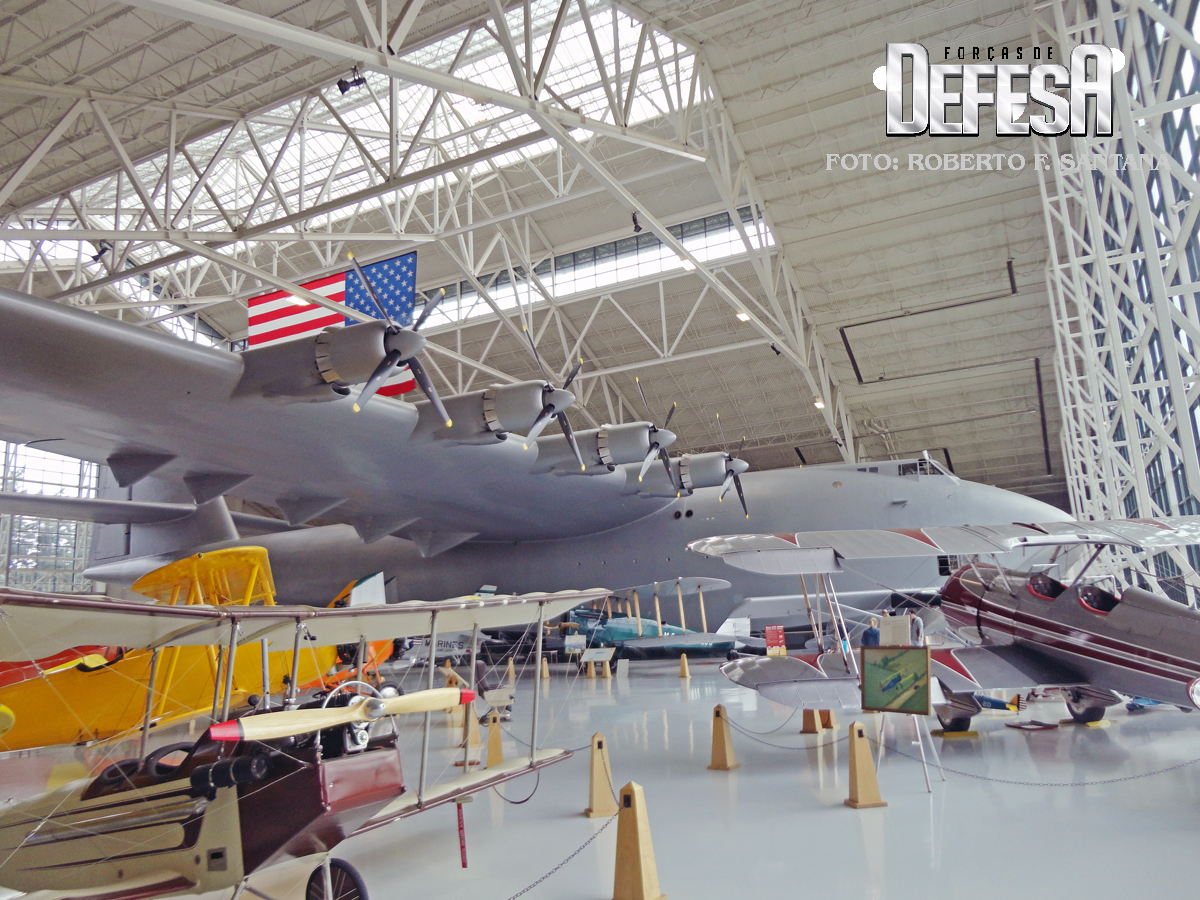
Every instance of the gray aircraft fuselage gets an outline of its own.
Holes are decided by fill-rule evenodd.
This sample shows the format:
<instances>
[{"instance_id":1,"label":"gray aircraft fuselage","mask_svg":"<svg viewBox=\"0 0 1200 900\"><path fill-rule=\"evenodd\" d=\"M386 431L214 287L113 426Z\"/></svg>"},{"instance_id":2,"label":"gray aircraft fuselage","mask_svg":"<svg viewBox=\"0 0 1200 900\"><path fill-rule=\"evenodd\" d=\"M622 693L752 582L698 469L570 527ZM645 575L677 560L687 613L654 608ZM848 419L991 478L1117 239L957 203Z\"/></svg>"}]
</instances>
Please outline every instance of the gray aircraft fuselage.
<instances>
[{"instance_id":1,"label":"gray aircraft fuselage","mask_svg":"<svg viewBox=\"0 0 1200 900\"><path fill-rule=\"evenodd\" d=\"M739 570L686 551L686 544L702 537L747 531L784 533L801 531L1066 520L1069 515L1040 501L986 485L954 479L943 474L898 476L896 463L880 463L878 474L850 466L805 467L747 473L742 477L751 517L746 520L732 491L719 503L717 488L698 490L630 524L587 536L545 541L466 543L426 560L411 541L390 537L364 545L350 526L336 525L260 536L239 542L264 546L269 550L281 602L325 604L351 579L379 570L395 582L399 600L430 600L472 593L484 584L494 584L504 593L604 586L616 590L684 576L707 576L731 581L730 589L705 595L709 627L713 631L735 605L748 598L800 596L801 584ZM934 559L903 559L868 562L832 577L841 599L868 604L895 589L933 588L944 582ZM672 590L660 597L664 620L679 625L678 599ZM797 615L803 608L803 600L758 605L775 618L787 608ZM699 629L700 621L697 597L684 598L688 628Z\"/></svg>"}]
</instances>

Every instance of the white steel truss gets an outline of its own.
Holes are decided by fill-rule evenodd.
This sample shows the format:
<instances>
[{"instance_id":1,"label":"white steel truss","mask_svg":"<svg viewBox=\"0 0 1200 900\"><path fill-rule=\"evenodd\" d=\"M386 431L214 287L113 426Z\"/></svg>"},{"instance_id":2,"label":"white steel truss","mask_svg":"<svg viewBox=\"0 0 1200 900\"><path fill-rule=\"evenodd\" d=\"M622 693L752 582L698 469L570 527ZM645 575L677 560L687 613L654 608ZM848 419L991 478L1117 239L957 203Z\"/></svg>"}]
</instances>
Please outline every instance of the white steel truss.
<instances>
[{"instance_id":1,"label":"white steel truss","mask_svg":"<svg viewBox=\"0 0 1200 900\"><path fill-rule=\"evenodd\" d=\"M1200 352L1200 249L1196 222L1200 211L1200 122L1193 109L1200 100L1200 43L1196 36L1197 0L1122 0L1118 3L1052 0L1034 6L1033 42L1056 42L1066 54L1077 43L1098 43L1122 49L1127 67L1114 79L1115 135L1109 138L1033 138L1051 250L1046 275L1054 317L1057 382L1064 420L1062 439L1073 511L1083 518L1200 514ZM1196 604L1195 569L1200 567L1200 547L1156 555L1125 553L1112 573L1126 584L1147 584L1185 603Z\"/></svg>"},{"instance_id":2,"label":"white steel truss","mask_svg":"<svg viewBox=\"0 0 1200 900\"><path fill-rule=\"evenodd\" d=\"M853 422L790 263L773 241L771 222L702 52L604 0L524 0L516 5L490 2L489 14L455 34L395 55L421 4L409 2L392 17L384 1L377 23L354 2L348 5L361 41L356 44L210 0L133 0L135 5L346 65L349 77L250 114L172 105L168 148L150 158L132 159L122 129L131 105L118 96L81 96L23 164L0 181L0 236L6 239L0 271L18 275L21 288L77 306L114 311L139 323L228 344L242 337L216 309L277 288L326 306L330 302L298 285L345 267L344 254L351 247L365 261L424 247L436 247L488 310L469 322L442 316L431 322L432 351L453 369L432 368L451 390L469 390L480 375L507 381L525 377L488 361L498 338L541 347L549 334L561 345L547 360L562 375L579 355L589 360L592 331L609 316L629 322L646 341L635 360L587 366L581 384L580 410L593 422L644 416L612 376L683 359L768 346L800 371L842 459L857 460ZM553 260L565 250L539 227L540 214L603 193L638 217L661 244L661 273L592 290L563 290L553 276ZM738 247L713 257L652 213L638 194L665 176L708 180L706 195L720 198L712 212L726 213ZM83 122L102 136L117 165L110 174L58 194L4 210L56 140ZM697 284L691 312L679 327L630 313L621 292L657 284L660 297L680 277ZM756 337L689 347L694 315L711 303L721 305L756 332ZM464 330L491 321L497 331L473 353L465 351ZM500 273L513 288L510 303L493 294ZM587 410L598 395L608 407L602 417ZM781 427L765 440L802 437Z\"/></svg>"}]
</instances>

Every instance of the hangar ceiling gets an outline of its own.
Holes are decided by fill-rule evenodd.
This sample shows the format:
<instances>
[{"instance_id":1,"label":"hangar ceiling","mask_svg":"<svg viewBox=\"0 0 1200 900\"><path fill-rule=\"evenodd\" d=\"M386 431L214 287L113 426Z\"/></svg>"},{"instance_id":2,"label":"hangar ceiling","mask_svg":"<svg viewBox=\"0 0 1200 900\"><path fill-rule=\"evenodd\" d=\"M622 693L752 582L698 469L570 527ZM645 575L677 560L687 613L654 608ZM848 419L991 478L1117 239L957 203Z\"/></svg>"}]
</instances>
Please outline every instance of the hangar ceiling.
<instances>
[{"instance_id":1,"label":"hangar ceiling","mask_svg":"<svg viewBox=\"0 0 1200 900\"><path fill-rule=\"evenodd\" d=\"M136 3L1 3L0 212L5 230L0 283L135 322L235 346L247 336L247 298L343 269L347 249L367 262L416 249L420 291L452 290L430 329L436 382L443 392L538 376L522 327L531 329L545 365L561 374L581 355L580 414L594 423L645 417L634 377L638 376L656 420L676 401L677 451L704 451L747 438L744 455L758 468L931 453L963 476L1067 504L1046 270L1049 242L1035 172L908 171L908 154L968 153L1031 157L1029 138L997 139L986 111L980 138L886 138L882 94L870 84L888 38L918 41L930 48L1031 45L1031 7L1025 2L838 3L533 0L508 4L501 23L499 1L420 2L141 0ZM611 268L569 281L561 258L621 240ZM827 155L896 155L896 171L848 170ZM367 83L341 92L356 61ZM635 211L645 246L622 251L632 236Z\"/></svg>"}]
</instances>

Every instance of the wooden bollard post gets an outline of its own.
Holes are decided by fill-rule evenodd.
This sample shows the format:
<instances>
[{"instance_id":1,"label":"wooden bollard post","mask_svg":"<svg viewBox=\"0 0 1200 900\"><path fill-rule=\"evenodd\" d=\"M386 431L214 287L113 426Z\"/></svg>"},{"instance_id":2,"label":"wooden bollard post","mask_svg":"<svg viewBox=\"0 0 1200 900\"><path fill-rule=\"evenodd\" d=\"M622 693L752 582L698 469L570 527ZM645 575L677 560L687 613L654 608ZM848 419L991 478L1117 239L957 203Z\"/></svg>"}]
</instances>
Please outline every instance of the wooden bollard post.
<instances>
[{"instance_id":1,"label":"wooden bollard post","mask_svg":"<svg viewBox=\"0 0 1200 900\"><path fill-rule=\"evenodd\" d=\"M823 728L831 730L837 730L839 725L834 712L831 708L826 710L820 710L820 721Z\"/></svg>"},{"instance_id":2,"label":"wooden bollard post","mask_svg":"<svg viewBox=\"0 0 1200 900\"><path fill-rule=\"evenodd\" d=\"M739 767L732 742L731 733L726 708L720 704L714 708L712 735L712 748L710 770L729 771Z\"/></svg>"},{"instance_id":3,"label":"wooden bollard post","mask_svg":"<svg viewBox=\"0 0 1200 900\"><path fill-rule=\"evenodd\" d=\"M872 754L864 725L858 720L850 725L849 754L849 769L850 793L845 805L858 809L865 808L886 807L887 803L881 799Z\"/></svg>"},{"instance_id":4,"label":"wooden bollard post","mask_svg":"<svg viewBox=\"0 0 1200 900\"><path fill-rule=\"evenodd\" d=\"M543 680L548 680L550 677L550 672L547 658L543 656L541 659L540 676Z\"/></svg>"},{"instance_id":5,"label":"wooden bollard post","mask_svg":"<svg viewBox=\"0 0 1200 900\"><path fill-rule=\"evenodd\" d=\"M822 719L821 710L803 709L802 724L801 734L822 734L825 729Z\"/></svg>"},{"instance_id":6,"label":"wooden bollard post","mask_svg":"<svg viewBox=\"0 0 1200 900\"><path fill-rule=\"evenodd\" d=\"M614 882L614 900L667 900L660 889L642 786L631 782L620 790L615 877Z\"/></svg>"},{"instance_id":7,"label":"wooden bollard post","mask_svg":"<svg viewBox=\"0 0 1200 900\"><path fill-rule=\"evenodd\" d=\"M589 817L610 817L617 814L618 810L613 794L613 788L611 780L611 769L606 739L599 732L592 736L591 749L589 789L589 806L583 813Z\"/></svg>"},{"instance_id":8,"label":"wooden bollard post","mask_svg":"<svg viewBox=\"0 0 1200 900\"><path fill-rule=\"evenodd\" d=\"M690 678L690 671L686 654L681 654L680 661L680 669L679 678Z\"/></svg>"},{"instance_id":9,"label":"wooden bollard post","mask_svg":"<svg viewBox=\"0 0 1200 900\"><path fill-rule=\"evenodd\" d=\"M608 660L604 660L602 667L601 678L606 679L612 679L612 673L610 663Z\"/></svg>"},{"instance_id":10,"label":"wooden bollard post","mask_svg":"<svg viewBox=\"0 0 1200 900\"><path fill-rule=\"evenodd\" d=\"M594 661L589 661L586 666L586 672L585 677L589 679L593 679L597 678L596 673L595 665Z\"/></svg>"},{"instance_id":11,"label":"wooden bollard post","mask_svg":"<svg viewBox=\"0 0 1200 900\"><path fill-rule=\"evenodd\" d=\"M516 674L514 660L510 655L507 662L506 675L506 679L510 685L516 685Z\"/></svg>"},{"instance_id":12,"label":"wooden bollard post","mask_svg":"<svg viewBox=\"0 0 1200 900\"><path fill-rule=\"evenodd\" d=\"M499 715L494 711L490 713L488 723L487 768L491 768L499 765L504 762Z\"/></svg>"}]
</instances>

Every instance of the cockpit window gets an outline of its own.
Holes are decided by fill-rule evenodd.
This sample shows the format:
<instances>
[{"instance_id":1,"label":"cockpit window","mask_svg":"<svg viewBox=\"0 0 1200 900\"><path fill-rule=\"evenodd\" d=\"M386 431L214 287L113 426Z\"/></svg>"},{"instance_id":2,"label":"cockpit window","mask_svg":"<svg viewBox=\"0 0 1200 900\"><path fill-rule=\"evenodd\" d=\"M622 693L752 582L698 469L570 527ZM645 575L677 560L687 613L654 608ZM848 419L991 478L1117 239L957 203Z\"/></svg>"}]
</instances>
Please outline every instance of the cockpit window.
<instances>
[{"instance_id":1,"label":"cockpit window","mask_svg":"<svg viewBox=\"0 0 1200 900\"><path fill-rule=\"evenodd\" d=\"M934 464L931 461L922 459L911 462L901 463L899 467L899 476L922 475L936 475L943 474L941 470Z\"/></svg>"},{"instance_id":2,"label":"cockpit window","mask_svg":"<svg viewBox=\"0 0 1200 900\"><path fill-rule=\"evenodd\" d=\"M1090 611L1106 615L1114 609L1120 601L1118 597L1095 585L1087 585L1079 589L1078 596L1081 604Z\"/></svg>"},{"instance_id":3,"label":"cockpit window","mask_svg":"<svg viewBox=\"0 0 1200 900\"><path fill-rule=\"evenodd\" d=\"M1028 588L1033 595L1045 600L1052 600L1056 598L1065 590L1065 586L1045 573L1041 572L1032 575L1027 582Z\"/></svg>"}]
</instances>

